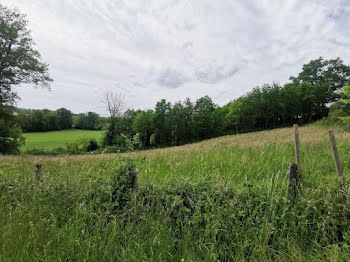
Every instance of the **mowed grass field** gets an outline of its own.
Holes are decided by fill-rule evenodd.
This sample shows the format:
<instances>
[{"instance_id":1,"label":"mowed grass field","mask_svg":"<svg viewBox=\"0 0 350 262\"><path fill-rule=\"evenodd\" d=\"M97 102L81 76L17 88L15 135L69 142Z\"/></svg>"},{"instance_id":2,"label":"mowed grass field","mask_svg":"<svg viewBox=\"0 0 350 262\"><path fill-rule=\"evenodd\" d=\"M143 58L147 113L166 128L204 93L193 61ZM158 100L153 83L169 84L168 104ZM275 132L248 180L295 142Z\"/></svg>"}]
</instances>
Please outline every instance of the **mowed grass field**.
<instances>
[{"instance_id":1,"label":"mowed grass field","mask_svg":"<svg viewBox=\"0 0 350 262\"><path fill-rule=\"evenodd\" d=\"M189 145L117 155L45 156L0 156L0 257L0 261L182 261L273 261L350 261L350 202L347 187L350 175L350 132L334 128L346 184L341 187L336 173L327 129L312 125L300 128L302 172L302 195L295 201L287 199L286 165L294 160L293 128L286 128L217 138ZM120 175L125 169L125 158L132 159L138 172L138 190L134 193L124 188ZM43 182L35 182L34 163L42 163Z\"/></svg>"},{"instance_id":2,"label":"mowed grass field","mask_svg":"<svg viewBox=\"0 0 350 262\"><path fill-rule=\"evenodd\" d=\"M82 138L95 138L98 143L101 139L105 131L96 130L85 130L74 129L70 130L51 131L43 132L32 132L23 134L25 138L25 143L20 150L25 151L34 149L51 150L60 147L65 147L67 143L70 143Z\"/></svg>"}]
</instances>

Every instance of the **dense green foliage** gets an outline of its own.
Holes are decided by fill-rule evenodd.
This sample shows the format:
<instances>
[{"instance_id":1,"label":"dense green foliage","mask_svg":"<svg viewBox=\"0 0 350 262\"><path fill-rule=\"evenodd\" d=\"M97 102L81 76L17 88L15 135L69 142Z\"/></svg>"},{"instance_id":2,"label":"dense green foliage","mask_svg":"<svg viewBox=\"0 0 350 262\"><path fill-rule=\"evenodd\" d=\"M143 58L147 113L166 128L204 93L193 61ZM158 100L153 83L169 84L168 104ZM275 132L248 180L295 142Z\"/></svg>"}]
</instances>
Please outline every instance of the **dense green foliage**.
<instances>
[{"instance_id":1,"label":"dense green foliage","mask_svg":"<svg viewBox=\"0 0 350 262\"><path fill-rule=\"evenodd\" d=\"M78 114L75 119L74 127L78 129L93 130L99 130L103 129L103 121L97 113L91 112L86 113Z\"/></svg>"},{"instance_id":2,"label":"dense green foliage","mask_svg":"<svg viewBox=\"0 0 350 262\"><path fill-rule=\"evenodd\" d=\"M339 117L342 122L346 124L350 124L350 86L344 86L341 91L342 91L342 95L343 93L345 97L340 100L342 107L341 109L346 115L347 116Z\"/></svg>"},{"instance_id":3,"label":"dense green foliage","mask_svg":"<svg viewBox=\"0 0 350 262\"><path fill-rule=\"evenodd\" d=\"M15 154L19 152L19 147L23 144L24 140L23 139L21 129L17 122L16 118L14 115L13 107L12 106L1 103L2 98L0 96L0 154Z\"/></svg>"},{"instance_id":4,"label":"dense green foliage","mask_svg":"<svg viewBox=\"0 0 350 262\"><path fill-rule=\"evenodd\" d=\"M13 103L18 99L16 92L12 89L14 85L25 84L31 83L37 86L43 86L47 87L51 79L48 74L48 66L40 61L41 57L39 52L33 48L34 44L27 26L28 23L24 15L20 14L17 10L11 10L0 4L0 153L17 153L23 139L21 137L21 130L14 115Z\"/></svg>"},{"instance_id":5,"label":"dense green foliage","mask_svg":"<svg viewBox=\"0 0 350 262\"><path fill-rule=\"evenodd\" d=\"M71 129L73 126L73 121L72 114L68 109L62 108L55 111L47 110L49 109L37 110L28 110L18 109L16 110L17 116L18 121L21 127L24 132L31 132L50 131L67 129Z\"/></svg>"},{"instance_id":6,"label":"dense green foliage","mask_svg":"<svg viewBox=\"0 0 350 262\"><path fill-rule=\"evenodd\" d=\"M342 97L340 100L330 106L329 111L328 117L324 118L320 121L319 122L320 125L328 126L332 126L336 125L341 126L346 129L350 130L350 102L349 104L350 98L350 86L344 86L341 90L340 96Z\"/></svg>"},{"instance_id":7,"label":"dense green foliage","mask_svg":"<svg viewBox=\"0 0 350 262\"><path fill-rule=\"evenodd\" d=\"M46 109L40 110L16 109L18 123L21 127L24 132L29 132L52 131L59 130L77 128L75 129L94 130L101 130L105 128L106 122L106 118L100 116L96 113L92 112L77 114L73 114L71 111L64 108L59 109L54 111Z\"/></svg>"},{"instance_id":8,"label":"dense green foliage","mask_svg":"<svg viewBox=\"0 0 350 262\"><path fill-rule=\"evenodd\" d=\"M97 143L96 139L90 138L81 138L79 139L67 144L67 148L66 152L70 154L82 154L86 152L89 152L97 150L99 147L98 143Z\"/></svg>"},{"instance_id":9,"label":"dense green foliage","mask_svg":"<svg viewBox=\"0 0 350 262\"><path fill-rule=\"evenodd\" d=\"M127 172L132 162L125 162L122 157L98 156L50 158L16 157L0 157L0 222L0 261L180 261L182 257L186 261L348 261L350 257L350 204L347 191L342 191L337 179L326 129L303 127L300 130L301 140L303 188L301 199L292 202L287 199L286 169L287 163L294 160L293 129L287 129L223 137L181 147L153 150L136 154L133 159L139 174L139 189L134 193L128 190L130 182ZM346 180L348 180L350 159L349 150L349 134L336 130L338 143ZM40 161L43 167L43 182L35 183L33 161ZM283 143L285 135L289 140Z\"/></svg>"},{"instance_id":10,"label":"dense green foliage","mask_svg":"<svg viewBox=\"0 0 350 262\"><path fill-rule=\"evenodd\" d=\"M304 65L301 71L297 77L291 77L291 81L283 86L275 83L271 85L267 84L257 88L222 107L217 106L208 96L200 98L194 103L187 99L183 102L180 101L172 104L163 99L157 103L154 110L141 111L128 110L122 117L114 120L113 125L110 125L105 144L123 146L122 134L130 136L139 132L144 147L178 145L226 134L266 129L290 125L294 123L304 124L321 119L328 115L329 105L340 100L339 90L345 85L350 83L350 67L344 64L339 58L331 60L325 60L321 57Z\"/></svg>"}]
</instances>

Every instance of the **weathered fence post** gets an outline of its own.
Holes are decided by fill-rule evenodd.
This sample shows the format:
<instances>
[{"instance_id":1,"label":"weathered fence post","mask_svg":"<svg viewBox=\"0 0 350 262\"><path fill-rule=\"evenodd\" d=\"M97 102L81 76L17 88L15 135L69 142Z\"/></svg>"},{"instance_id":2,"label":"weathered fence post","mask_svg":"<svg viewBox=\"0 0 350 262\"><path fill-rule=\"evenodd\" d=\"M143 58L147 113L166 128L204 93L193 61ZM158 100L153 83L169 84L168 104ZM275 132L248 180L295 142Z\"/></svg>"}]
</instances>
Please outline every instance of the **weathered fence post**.
<instances>
[{"instance_id":1,"label":"weathered fence post","mask_svg":"<svg viewBox=\"0 0 350 262\"><path fill-rule=\"evenodd\" d=\"M35 173L36 181L39 182L42 180L41 165L42 164L36 164L35 167Z\"/></svg>"},{"instance_id":2,"label":"weathered fence post","mask_svg":"<svg viewBox=\"0 0 350 262\"><path fill-rule=\"evenodd\" d=\"M330 140L333 152L334 159L336 168L339 178L341 178L342 180L343 175L340 161L339 154L337 148L335 137L333 130L329 130L329 132Z\"/></svg>"},{"instance_id":3,"label":"weathered fence post","mask_svg":"<svg viewBox=\"0 0 350 262\"><path fill-rule=\"evenodd\" d=\"M134 168L131 170L129 170L129 175L131 178L131 184L132 192L135 192L136 191L138 187L138 183L137 174L136 170Z\"/></svg>"},{"instance_id":4,"label":"weathered fence post","mask_svg":"<svg viewBox=\"0 0 350 262\"><path fill-rule=\"evenodd\" d=\"M300 173L298 172L298 168L297 164L293 164L295 163L291 164L288 164L287 178L288 180L288 198L291 199L296 199L299 195L301 191L301 184Z\"/></svg>"},{"instance_id":5,"label":"weathered fence post","mask_svg":"<svg viewBox=\"0 0 350 262\"><path fill-rule=\"evenodd\" d=\"M300 151L300 146L299 137L298 124L294 124L295 141L295 150L296 158L297 170L299 174L300 177L301 175L301 168Z\"/></svg>"}]
</instances>

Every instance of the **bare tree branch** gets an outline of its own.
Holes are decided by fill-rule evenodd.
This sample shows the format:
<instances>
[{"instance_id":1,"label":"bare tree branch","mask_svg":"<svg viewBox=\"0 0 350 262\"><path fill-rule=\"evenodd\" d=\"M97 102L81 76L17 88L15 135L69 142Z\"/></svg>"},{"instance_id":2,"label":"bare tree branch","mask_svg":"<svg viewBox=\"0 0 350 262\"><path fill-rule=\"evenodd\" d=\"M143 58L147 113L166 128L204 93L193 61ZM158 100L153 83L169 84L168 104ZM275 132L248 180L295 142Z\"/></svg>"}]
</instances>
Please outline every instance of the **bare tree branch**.
<instances>
[{"instance_id":1,"label":"bare tree branch","mask_svg":"<svg viewBox=\"0 0 350 262\"><path fill-rule=\"evenodd\" d=\"M105 110L108 111L109 115L112 119L114 119L121 116L123 111L125 108L125 94L123 93L114 93L114 92L110 90L106 90L103 95L102 103Z\"/></svg>"}]
</instances>

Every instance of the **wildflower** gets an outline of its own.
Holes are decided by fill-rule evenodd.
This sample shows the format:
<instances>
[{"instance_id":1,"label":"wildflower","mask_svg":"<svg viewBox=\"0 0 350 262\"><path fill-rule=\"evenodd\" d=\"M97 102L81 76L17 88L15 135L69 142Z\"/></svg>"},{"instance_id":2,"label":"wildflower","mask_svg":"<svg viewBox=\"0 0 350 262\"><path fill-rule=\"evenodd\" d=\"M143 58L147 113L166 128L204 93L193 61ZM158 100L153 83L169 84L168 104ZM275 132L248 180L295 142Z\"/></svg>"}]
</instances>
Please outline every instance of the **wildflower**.
<instances>
[{"instance_id":1,"label":"wildflower","mask_svg":"<svg viewBox=\"0 0 350 262\"><path fill-rule=\"evenodd\" d=\"M183 259L182 257L181 262L184 262L184 258Z\"/></svg>"}]
</instances>

